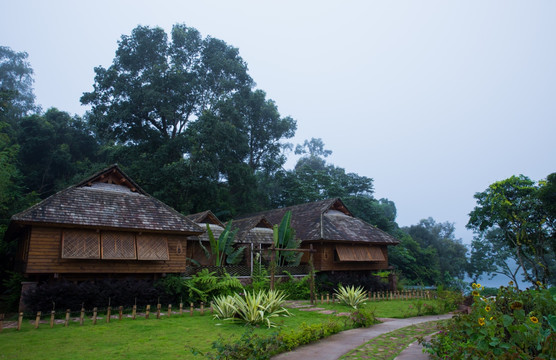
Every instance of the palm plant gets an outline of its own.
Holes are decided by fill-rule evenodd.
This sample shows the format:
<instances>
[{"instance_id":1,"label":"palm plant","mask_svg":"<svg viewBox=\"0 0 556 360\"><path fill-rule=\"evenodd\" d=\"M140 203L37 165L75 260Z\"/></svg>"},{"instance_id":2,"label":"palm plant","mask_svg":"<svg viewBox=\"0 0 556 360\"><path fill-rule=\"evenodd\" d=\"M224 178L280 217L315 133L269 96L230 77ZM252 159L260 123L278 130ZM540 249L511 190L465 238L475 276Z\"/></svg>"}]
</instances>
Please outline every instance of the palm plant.
<instances>
[{"instance_id":1,"label":"palm plant","mask_svg":"<svg viewBox=\"0 0 556 360\"><path fill-rule=\"evenodd\" d=\"M349 286L345 287L341 283L335 293L339 301L343 303L356 309L358 305L366 301L367 297L365 291L362 287Z\"/></svg>"},{"instance_id":2,"label":"palm plant","mask_svg":"<svg viewBox=\"0 0 556 360\"><path fill-rule=\"evenodd\" d=\"M241 246L236 249L233 246L234 240L237 230L231 230L232 225L232 221L230 221L217 239L216 239L208 223L206 224L208 237L209 237L210 251L200 242L199 243L207 258L214 256L215 262L215 266L222 267L225 263L231 265L239 263L243 257L245 246Z\"/></svg>"},{"instance_id":3,"label":"palm plant","mask_svg":"<svg viewBox=\"0 0 556 360\"><path fill-rule=\"evenodd\" d=\"M287 211L284 215L279 225L275 225L273 229L274 247L277 249L298 249L300 245L301 241L296 239L295 235L295 231L291 226L292 211ZM279 252L278 253L277 266L283 266L287 264L294 265L299 265L303 253L289 252Z\"/></svg>"}]
</instances>

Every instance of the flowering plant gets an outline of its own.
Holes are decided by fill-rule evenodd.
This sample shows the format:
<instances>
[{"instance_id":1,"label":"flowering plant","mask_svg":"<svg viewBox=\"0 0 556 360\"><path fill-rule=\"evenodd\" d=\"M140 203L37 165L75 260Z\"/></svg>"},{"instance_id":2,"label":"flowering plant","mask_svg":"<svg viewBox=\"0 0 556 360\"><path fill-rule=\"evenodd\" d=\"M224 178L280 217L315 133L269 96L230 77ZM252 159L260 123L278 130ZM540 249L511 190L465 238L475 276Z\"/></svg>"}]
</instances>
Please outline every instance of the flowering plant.
<instances>
[{"instance_id":1,"label":"flowering plant","mask_svg":"<svg viewBox=\"0 0 556 360\"><path fill-rule=\"evenodd\" d=\"M471 313L458 315L451 320L429 343L424 343L427 352L435 359L455 358L460 359L552 359L556 358L556 288L532 290L520 291L512 285L500 288L496 297L486 298L480 295L484 288L479 284L472 284L472 292L474 300Z\"/></svg>"}]
</instances>

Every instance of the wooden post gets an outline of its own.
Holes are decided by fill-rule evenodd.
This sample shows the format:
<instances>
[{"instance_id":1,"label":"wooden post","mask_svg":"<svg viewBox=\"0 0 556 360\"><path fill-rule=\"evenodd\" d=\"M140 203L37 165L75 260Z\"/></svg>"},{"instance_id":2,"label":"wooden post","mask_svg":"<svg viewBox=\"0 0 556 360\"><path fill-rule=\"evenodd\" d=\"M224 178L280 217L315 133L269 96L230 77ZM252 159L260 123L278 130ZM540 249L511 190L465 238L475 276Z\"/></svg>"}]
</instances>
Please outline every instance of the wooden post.
<instances>
[{"instance_id":1,"label":"wooden post","mask_svg":"<svg viewBox=\"0 0 556 360\"><path fill-rule=\"evenodd\" d=\"M182 315L183 315L183 304L181 301L179 306L180 306L179 314Z\"/></svg>"},{"instance_id":2,"label":"wooden post","mask_svg":"<svg viewBox=\"0 0 556 360\"><path fill-rule=\"evenodd\" d=\"M200 314L203 315L204 315L204 302L201 302L200 307Z\"/></svg>"},{"instance_id":3,"label":"wooden post","mask_svg":"<svg viewBox=\"0 0 556 360\"><path fill-rule=\"evenodd\" d=\"M276 251L274 245L274 243L271 247L271 259L270 264L271 270L270 289L270 290L274 290L275 286L275 271L276 265L275 261L276 255Z\"/></svg>"},{"instance_id":4,"label":"wooden post","mask_svg":"<svg viewBox=\"0 0 556 360\"><path fill-rule=\"evenodd\" d=\"M93 310L93 325L96 325L97 321L97 307L94 307Z\"/></svg>"},{"instance_id":5,"label":"wooden post","mask_svg":"<svg viewBox=\"0 0 556 360\"><path fill-rule=\"evenodd\" d=\"M4 331L3 330L3 326L4 316L5 316L4 314L0 314L0 332Z\"/></svg>"},{"instance_id":6,"label":"wooden post","mask_svg":"<svg viewBox=\"0 0 556 360\"><path fill-rule=\"evenodd\" d=\"M136 319L136 315L137 305L133 305L132 312L132 319L134 320Z\"/></svg>"},{"instance_id":7,"label":"wooden post","mask_svg":"<svg viewBox=\"0 0 556 360\"><path fill-rule=\"evenodd\" d=\"M194 306L193 302L191 302L190 305L190 316L193 316Z\"/></svg>"},{"instance_id":8,"label":"wooden post","mask_svg":"<svg viewBox=\"0 0 556 360\"><path fill-rule=\"evenodd\" d=\"M172 306L170 303L168 306L168 317L171 317L172 311Z\"/></svg>"},{"instance_id":9,"label":"wooden post","mask_svg":"<svg viewBox=\"0 0 556 360\"><path fill-rule=\"evenodd\" d=\"M82 306L80 314L80 325L83 325L84 323L85 310L83 306Z\"/></svg>"},{"instance_id":10,"label":"wooden post","mask_svg":"<svg viewBox=\"0 0 556 360\"><path fill-rule=\"evenodd\" d=\"M370 302L371 298L371 292L369 289L368 294L368 299Z\"/></svg>"},{"instance_id":11,"label":"wooden post","mask_svg":"<svg viewBox=\"0 0 556 360\"><path fill-rule=\"evenodd\" d=\"M111 312L111 308L109 305L107 309L107 313L106 322L109 323L110 321Z\"/></svg>"},{"instance_id":12,"label":"wooden post","mask_svg":"<svg viewBox=\"0 0 556 360\"><path fill-rule=\"evenodd\" d=\"M20 312L18 317L17 330L19 331L21 329L23 317L23 312Z\"/></svg>"},{"instance_id":13,"label":"wooden post","mask_svg":"<svg viewBox=\"0 0 556 360\"><path fill-rule=\"evenodd\" d=\"M326 295L326 303L329 304L330 300L330 295L328 292Z\"/></svg>"},{"instance_id":14,"label":"wooden post","mask_svg":"<svg viewBox=\"0 0 556 360\"><path fill-rule=\"evenodd\" d=\"M392 291L388 292L390 293L390 300L393 300L394 299L394 295Z\"/></svg>"},{"instance_id":15,"label":"wooden post","mask_svg":"<svg viewBox=\"0 0 556 360\"><path fill-rule=\"evenodd\" d=\"M64 326L67 327L69 326L70 313L70 309L67 309L66 312L65 321Z\"/></svg>"},{"instance_id":16,"label":"wooden post","mask_svg":"<svg viewBox=\"0 0 556 360\"><path fill-rule=\"evenodd\" d=\"M121 322L123 315L123 306L119 306L119 311L118 318Z\"/></svg>"},{"instance_id":17,"label":"wooden post","mask_svg":"<svg viewBox=\"0 0 556 360\"><path fill-rule=\"evenodd\" d=\"M324 294L321 293L321 302L319 303L323 304L324 300Z\"/></svg>"},{"instance_id":18,"label":"wooden post","mask_svg":"<svg viewBox=\"0 0 556 360\"><path fill-rule=\"evenodd\" d=\"M150 305L147 305L146 308L145 318L148 319L149 317L150 309Z\"/></svg>"},{"instance_id":19,"label":"wooden post","mask_svg":"<svg viewBox=\"0 0 556 360\"><path fill-rule=\"evenodd\" d=\"M50 323L50 327L53 328L54 324L55 312L55 310L52 310L51 313Z\"/></svg>"},{"instance_id":20,"label":"wooden post","mask_svg":"<svg viewBox=\"0 0 556 360\"><path fill-rule=\"evenodd\" d=\"M313 262L313 246L311 243L309 248L310 250L309 262L311 279L310 287L311 305L315 304L314 303L315 282L315 276Z\"/></svg>"},{"instance_id":21,"label":"wooden post","mask_svg":"<svg viewBox=\"0 0 556 360\"><path fill-rule=\"evenodd\" d=\"M158 305L157 303L157 319L160 319L161 306L160 302Z\"/></svg>"},{"instance_id":22,"label":"wooden post","mask_svg":"<svg viewBox=\"0 0 556 360\"><path fill-rule=\"evenodd\" d=\"M36 317L35 324L35 328L36 330L39 326L41 315L42 314L41 311L38 311Z\"/></svg>"}]
</instances>

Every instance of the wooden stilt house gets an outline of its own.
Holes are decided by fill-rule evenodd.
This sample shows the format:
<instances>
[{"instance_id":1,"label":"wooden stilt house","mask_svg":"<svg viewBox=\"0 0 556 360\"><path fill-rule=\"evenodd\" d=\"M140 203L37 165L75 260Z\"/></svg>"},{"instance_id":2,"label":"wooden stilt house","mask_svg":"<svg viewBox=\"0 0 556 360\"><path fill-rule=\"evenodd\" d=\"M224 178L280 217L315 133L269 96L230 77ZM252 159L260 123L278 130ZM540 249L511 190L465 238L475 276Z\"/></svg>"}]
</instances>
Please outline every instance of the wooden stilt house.
<instances>
[{"instance_id":1,"label":"wooden stilt house","mask_svg":"<svg viewBox=\"0 0 556 360\"><path fill-rule=\"evenodd\" d=\"M187 237L203 234L204 230L181 214L148 194L143 190L117 166L114 165L77 184L55 194L26 210L13 216L6 235L10 239L17 239L19 247L16 261L18 269L31 281L61 278L72 280L83 280L107 277L128 277L157 278L163 274L184 272L186 267Z\"/></svg>"},{"instance_id":2,"label":"wooden stilt house","mask_svg":"<svg viewBox=\"0 0 556 360\"><path fill-rule=\"evenodd\" d=\"M279 224L286 211L292 211L291 226L296 230L296 237L302 241L301 248L309 248L311 243L316 251L313 258L315 269L321 272L328 271L372 271L388 269L388 246L396 245L400 242L390 235L354 216L339 198L334 198L290 207L262 212L244 219L263 217L273 224ZM302 257L302 262L308 262L308 254Z\"/></svg>"}]
</instances>

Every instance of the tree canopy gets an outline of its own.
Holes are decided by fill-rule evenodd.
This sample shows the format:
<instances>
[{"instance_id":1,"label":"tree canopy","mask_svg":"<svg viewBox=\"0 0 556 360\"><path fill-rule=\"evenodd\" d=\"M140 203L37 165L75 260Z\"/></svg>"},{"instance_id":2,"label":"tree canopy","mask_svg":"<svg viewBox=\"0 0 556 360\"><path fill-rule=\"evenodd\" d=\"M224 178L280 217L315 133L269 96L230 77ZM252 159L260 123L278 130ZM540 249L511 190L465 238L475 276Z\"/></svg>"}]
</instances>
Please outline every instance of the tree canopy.
<instances>
[{"instance_id":1,"label":"tree canopy","mask_svg":"<svg viewBox=\"0 0 556 360\"><path fill-rule=\"evenodd\" d=\"M556 244L555 218L551 212L553 208L553 176L549 176L549 181L535 182L523 175L519 175L491 184L485 191L475 194L477 205L470 214L468 227L477 233L476 241L488 242L494 247L504 250L503 252L516 260L528 282L535 286L555 281L551 272L556 260Z\"/></svg>"}]
</instances>

